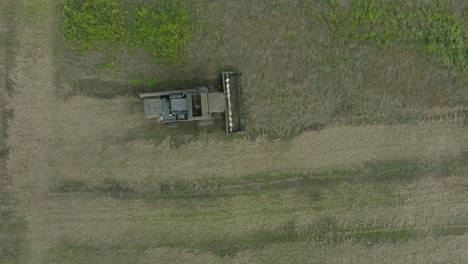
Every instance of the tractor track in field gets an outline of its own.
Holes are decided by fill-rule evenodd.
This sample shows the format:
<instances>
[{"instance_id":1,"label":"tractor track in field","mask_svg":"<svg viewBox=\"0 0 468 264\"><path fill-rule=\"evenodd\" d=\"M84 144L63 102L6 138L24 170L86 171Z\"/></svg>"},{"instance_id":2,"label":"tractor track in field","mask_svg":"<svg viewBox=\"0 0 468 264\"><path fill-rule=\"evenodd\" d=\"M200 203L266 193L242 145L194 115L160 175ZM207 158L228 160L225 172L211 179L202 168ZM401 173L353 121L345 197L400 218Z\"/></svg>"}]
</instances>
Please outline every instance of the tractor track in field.
<instances>
[{"instance_id":1,"label":"tractor track in field","mask_svg":"<svg viewBox=\"0 0 468 264\"><path fill-rule=\"evenodd\" d=\"M22 229L13 230L11 227L19 223L20 219L20 214L16 208L15 197L12 191L13 181L7 169L7 164L10 153L15 150L8 144L8 124L14 113L9 102L9 100L13 93L14 83L12 77L12 71L15 67L16 55L18 50L17 43L17 28L18 18L17 16L19 7L18 1L10 0L5 0L0 5L0 227L0 263L17 263L23 251L24 245Z\"/></svg>"},{"instance_id":2,"label":"tractor track in field","mask_svg":"<svg viewBox=\"0 0 468 264\"><path fill-rule=\"evenodd\" d=\"M41 263L56 239L56 233L51 225L48 202L48 183L47 178L50 173L47 151L53 139L53 113L55 99L54 94L54 78L55 74L53 56L53 44L50 40L50 36L54 31L52 12L55 1L40 0L38 1L9 1L11 8L15 8L17 12L9 22L17 27L17 39L15 43L18 50L16 54L10 53L7 62L8 75L7 82L7 91L10 95L8 101L13 113L8 121L8 133L6 153L8 153L8 160L6 164L7 173L11 180L11 188L17 202L15 209L21 212L25 220L27 231L23 242L24 252L19 257L19 263Z\"/></svg>"}]
</instances>

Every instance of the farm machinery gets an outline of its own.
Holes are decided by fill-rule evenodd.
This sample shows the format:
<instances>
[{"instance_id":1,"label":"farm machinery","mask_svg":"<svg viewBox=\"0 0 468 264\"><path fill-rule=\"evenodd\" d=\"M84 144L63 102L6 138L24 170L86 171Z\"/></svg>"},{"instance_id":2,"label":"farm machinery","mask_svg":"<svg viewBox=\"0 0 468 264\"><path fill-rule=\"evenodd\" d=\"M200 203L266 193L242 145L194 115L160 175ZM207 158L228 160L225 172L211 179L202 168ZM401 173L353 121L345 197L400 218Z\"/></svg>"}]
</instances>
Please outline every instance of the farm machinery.
<instances>
[{"instance_id":1,"label":"farm machinery","mask_svg":"<svg viewBox=\"0 0 468 264\"><path fill-rule=\"evenodd\" d=\"M226 133L232 133L242 131L242 119L240 95L240 73L232 72L222 72L222 85L199 86L191 89L183 90L173 90L158 92L140 93L138 97L143 98L145 117L148 121L155 120L160 123L164 123L169 127L175 127L181 122L197 122L197 126L204 126L213 125L224 118Z\"/></svg>"}]
</instances>

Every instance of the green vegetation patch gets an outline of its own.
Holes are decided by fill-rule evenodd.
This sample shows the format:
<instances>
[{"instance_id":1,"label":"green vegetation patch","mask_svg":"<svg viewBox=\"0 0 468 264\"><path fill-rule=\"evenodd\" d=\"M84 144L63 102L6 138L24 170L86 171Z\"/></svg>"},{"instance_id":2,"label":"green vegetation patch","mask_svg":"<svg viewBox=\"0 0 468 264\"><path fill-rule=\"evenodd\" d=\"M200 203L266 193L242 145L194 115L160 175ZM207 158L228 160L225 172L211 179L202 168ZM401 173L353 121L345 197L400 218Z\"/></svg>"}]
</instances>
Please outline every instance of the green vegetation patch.
<instances>
[{"instance_id":1,"label":"green vegetation patch","mask_svg":"<svg viewBox=\"0 0 468 264\"><path fill-rule=\"evenodd\" d=\"M193 27L189 13L185 5L180 1L161 1L146 3L126 3L116 0L63 0L62 25L62 37L65 42L70 44L78 50L85 51L121 48L136 49L143 49L152 55L155 60L163 59L175 62L181 60L181 50L190 40Z\"/></svg>"},{"instance_id":2,"label":"green vegetation patch","mask_svg":"<svg viewBox=\"0 0 468 264\"><path fill-rule=\"evenodd\" d=\"M82 50L88 50L95 49L102 45L119 44L123 41L126 35L127 31L126 27L127 13L121 3L115 0L63 0L63 13L62 36L64 40L72 43Z\"/></svg>"},{"instance_id":3,"label":"green vegetation patch","mask_svg":"<svg viewBox=\"0 0 468 264\"><path fill-rule=\"evenodd\" d=\"M250 250L259 250L267 247L272 244L279 243L290 243L302 240L297 230L293 221L287 221L284 225L272 230L258 230L249 234L244 236L219 239L215 239L198 244L195 248L200 250L210 251L217 255L222 257L227 256L234 256L243 251Z\"/></svg>"},{"instance_id":4,"label":"green vegetation patch","mask_svg":"<svg viewBox=\"0 0 468 264\"><path fill-rule=\"evenodd\" d=\"M429 17L429 25L424 29L423 38L423 44L425 49L431 53L436 55L446 64L456 65L468 69L468 32L463 30L462 26L458 23L453 15L444 10L440 10Z\"/></svg>"},{"instance_id":5,"label":"green vegetation patch","mask_svg":"<svg viewBox=\"0 0 468 264\"><path fill-rule=\"evenodd\" d=\"M432 229L432 234L435 236L460 236L465 234L468 233L468 226L464 225L461 225L457 226L449 226L443 227L437 226Z\"/></svg>"},{"instance_id":6,"label":"green vegetation patch","mask_svg":"<svg viewBox=\"0 0 468 264\"><path fill-rule=\"evenodd\" d=\"M304 206L317 212L327 209L358 206L369 208L375 208L385 206L397 206L405 203L405 197L400 194L399 189L403 184L411 183L425 175L431 175L431 171L438 167L438 163L431 166L425 162L415 161L397 160L393 161L378 161L366 163L359 168L344 170L336 170L302 173L263 173L235 178L228 178L218 177L209 179L187 180L182 179L161 181L149 178L142 184L115 178L107 178L97 183L89 183L73 180L64 180L55 183L49 190L54 193L84 193L95 196L108 196L120 199L132 199L144 201L149 204L176 201L181 205L212 204L227 202L237 199L255 199L255 197L277 197L286 192L294 192L297 198L304 202L302 206L297 202L297 207Z\"/></svg>"},{"instance_id":7,"label":"green vegetation patch","mask_svg":"<svg viewBox=\"0 0 468 264\"><path fill-rule=\"evenodd\" d=\"M354 233L349 237L356 241L360 243L365 243L369 244L386 242L387 243L392 243L400 241L405 241L410 239L416 237L416 233L412 230L404 228L398 228L400 229L386 230L372 230Z\"/></svg>"},{"instance_id":8,"label":"green vegetation patch","mask_svg":"<svg viewBox=\"0 0 468 264\"><path fill-rule=\"evenodd\" d=\"M299 230L294 220L286 220L283 224L274 228L266 228L254 230L240 234L224 236L207 234L201 239L182 240L169 237L161 238L154 236L155 240L150 242L145 243L141 241L136 244L136 250L131 250L130 254L138 254L142 251L152 247L157 248L177 248L180 250L188 250L210 252L220 257L233 256L245 251L258 251L269 247L274 244L307 242L312 241L329 244L337 244L350 242L367 245L371 244L394 243L405 241L416 238L417 234L414 230L403 228L398 228L385 230L377 229L366 229L359 230L359 227L345 230L333 223L328 223L315 225L309 230ZM118 244L111 247L106 247L105 251L100 247L73 241L65 241L62 246L53 249L52 252L56 259L79 259L86 255L95 258L108 257L109 251L119 252L121 250L128 250L127 245L123 244Z\"/></svg>"},{"instance_id":9,"label":"green vegetation patch","mask_svg":"<svg viewBox=\"0 0 468 264\"><path fill-rule=\"evenodd\" d=\"M386 44L397 36L397 27L396 23L392 18L390 12L381 6L375 1L357 0L353 2L348 10L339 10L337 0L331 0L332 6L331 16L333 25L336 32L344 42L352 40L365 42L377 45L381 45Z\"/></svg>"},{"instance_id":10,"label":"green vegetation patch","mask_svg":"<svg viewBox=\"0 0 468 264\"><path fill-rule=\"evenodd\" d=\"M343 228L338 226L336 218L332 216L323 216L317 223L302 231L300 234L303 240L313 240L325 243L341 243L347 241L352 241L356 243L368 244L389 243L393 243L401 241L406 241L415 238L417 235L415 231L407 228L379 229L362 227L358 227L350 229Z\"/></svg>"},{"instance_id":11,"label":"green vegetation patch","mask_svg":"<svg viewBox=\"0 0 468 264\"><path fill-rule=\"evenodd\" d=\"M334 31L343 42L358 42L378 46L382 46L397 41L415 44L423 50L437 57L445 64L468 69L468 35L467 30L456 18L452 11L450 3L446 1L415 1L410 3L402 0L383 1L373 0L353 0L348 8L340 8L337 0L330 0L330 23Z\"/></svg>"},{"instance_id":12,"label":"green vegetation patch","mask_svg":"<svg viewBox=\"0 0 468 264\"><path fill-rule=\"evenodd\" d=\"M147 88L152 88L156 86L159 82L157 79L153 78L129 78L127 79L129 83L135 86Z\"/></svg>"},{"instance_id":13,"label":"green vegetation patch","mask_svg":"<svg viewBox=\"0 0 468 264\"><path fill-rule=\"evenodd\" d=\"M179 1L163 1L163 3L151 3L140 6L135 9L136 13L130 27L131 42L129 43L133 46L144 48L156 58L166 58L172 61L179 61L180 50L187 45L190 39L193 28L189 14L182 3Z\"/></svg>"},{"instance_id":14,"label":"green vegetation patch","mask_svg":"<svg viewBox=\"0 0 468 264\"><path fill-rule=\"evenodd\" d=\"M27 224L24 218L16 215L18 214L13 211L8 209L0 209L0 263L18 263L19 258L24 252L24 241L27 228ZM2 192L1 195L5 195Z\"/></svg>"},{"instance_id":15,"label":"green vegetation patch","mask_svg":"<svg viewBox=\"0 0 468 264\"><path fill-rule=\"evenodd\" d=\"M89 190L89 188L85 182L77 180L64 180L57 184L52 187L51 187L50 191L56 193L79 192Z\"/></svg>"},{"instance_id":16,"label":"green vegetation patch","mask_svg":"<svg viewBox=\"0 0 468 264\"><path fill-rule=\"evenodd\" d=\"M227 198L237 196L248 196L271 195L287 190L294 189L308 197L313 197L317 201L322 199L325 191L342 186L348 190L347 194L351 196L360 192L362 187L377 195L374 199L367 198L360 202L369 206L371 201L378 205L394 204L401 202L399 197L393 193L394 189L394 184L411 182L417 179L422 175L428 174L438 168L439 164L431 164L416 160L369 161L358 168L345 170L336 170L302 173L274 173L266 172L253 175L247 175L236 178L228 178L218 177L214 179L206 180L149 181L143 185L133 185L128 182L114 178L106 178L96 185L88 184L78 180L67 180L59 181L50 188L51 193L93 193L103 195L109 195L120 198L144 199L149 201L163 199L170 199L183 200ZM354 201L341 193L331 195L332 200L345 204ZM382 192L387 195L381 197ZM364 182L369 184L363 186Z\"/></svg>"},{"instance_id":17,"label":"green vegetation patch","mask_svg":"<svg viewBox=\"0 0 468 264\"><path fill-rule=\"evenodd\" d=\"M323 171L315 174L299 173L254 175L233 179L223 178L192 180L172 180L163 182L148 178L144 186L134 185L125 180L114 178L104 179L95 185L76 181L66 181L58 182L53 191L64 193L82 192L86 195L107 196L126 200L131 199L140 199L162 211L157 214L136 214L130 219L136 233L141 232L152 239L130 238L135 248L128 249L128 241L107 246L93 245L82 245L77 241L75 246L67 248L59 248L51 255L58 256L57 260L72 259L79 261L86 255L98 259L110 257L110 250L129 250L128 254L138 256L138 250L153 248L165 248L210 253L220 257L235 256L243 252L256 251L268 248L275 244L315 243L336 245L346 243L368 245L405 242L427 235L426 231L384 222L363 222L359 224L340 221L341 213L355 207L368 208L384 208L402 203L399 191L407 182L408 175L419 175L432 167L420 161L395 160L369 162L356 169ZM241 228L243 224L255 219L274 219L277 224L254 225L248 229ZM311 221L295 218L294 212L303 212L297 215L310 215ZM221 227L231 225L234 233ZM394 178L394 174L403 176ZM172 230L169 235L165 230Z\"/></svg>"}]
</instances>

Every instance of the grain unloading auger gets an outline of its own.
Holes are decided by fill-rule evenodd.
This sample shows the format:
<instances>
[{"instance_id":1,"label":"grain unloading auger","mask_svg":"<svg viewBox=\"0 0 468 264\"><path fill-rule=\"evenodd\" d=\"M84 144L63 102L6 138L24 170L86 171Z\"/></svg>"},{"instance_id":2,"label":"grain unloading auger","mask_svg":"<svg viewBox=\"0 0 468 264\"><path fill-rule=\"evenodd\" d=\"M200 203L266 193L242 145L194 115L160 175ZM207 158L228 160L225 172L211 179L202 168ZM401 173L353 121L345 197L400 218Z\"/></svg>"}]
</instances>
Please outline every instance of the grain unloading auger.
<instances>
[{"instance_id":1,"label":"grain unloading auger","mask_svg":"<svg viewBox=\"0 0 468 264\"><path fill-rule=\"evenodd\" d=\"M170 127L177 126L178 122L196 121L199 126L213 125L218 120L222 119L224 112L225 128L227 133L232 133L242 131L242 122L240 74L235 72L222 72L222 91L214 86L200 86L192 89L184 90L175 90L160 92L144 93L140 93L139 97L144 99L145 118L149 121L156 119L157 122L164 123Z\"/></svg>"}]
</instances>

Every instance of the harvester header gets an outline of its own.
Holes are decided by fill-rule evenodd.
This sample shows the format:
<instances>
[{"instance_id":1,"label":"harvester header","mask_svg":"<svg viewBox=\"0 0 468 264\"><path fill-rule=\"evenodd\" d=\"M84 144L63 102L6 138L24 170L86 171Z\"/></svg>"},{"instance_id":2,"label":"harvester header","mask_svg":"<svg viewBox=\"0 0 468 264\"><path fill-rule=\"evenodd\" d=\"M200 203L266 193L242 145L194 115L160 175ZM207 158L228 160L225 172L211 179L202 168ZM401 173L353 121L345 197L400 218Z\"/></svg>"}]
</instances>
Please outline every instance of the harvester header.
<instances>
[{"instance_id":1,"label":"harvester header","mask_svg":"<svg viewBox=\"0 0 468 264\"><path fill-rule=\"evenodd\" d=\"M223 91L226 98L226 109L225 113L226 131L228 133L238 132L242 130L242 122L241 105L240 96L241 98L240 89L240 74L233 72L222 72L222 77Z\"/></svg>"}]
</instances>

